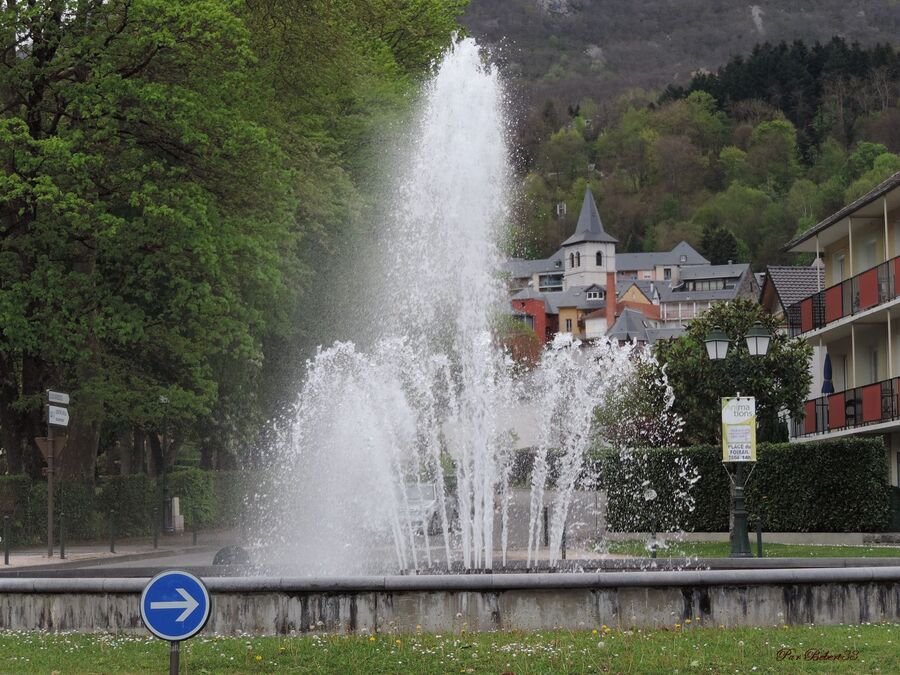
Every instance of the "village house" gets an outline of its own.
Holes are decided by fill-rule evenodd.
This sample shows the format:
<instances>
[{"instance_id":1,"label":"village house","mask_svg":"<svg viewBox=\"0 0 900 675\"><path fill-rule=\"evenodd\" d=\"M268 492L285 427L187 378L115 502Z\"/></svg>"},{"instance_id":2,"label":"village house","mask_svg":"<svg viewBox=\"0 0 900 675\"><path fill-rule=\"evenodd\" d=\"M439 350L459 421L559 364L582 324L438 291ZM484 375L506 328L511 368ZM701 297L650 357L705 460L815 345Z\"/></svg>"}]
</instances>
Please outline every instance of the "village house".
<instances>
[{"instance_id":1,"label":"village house","mask_svg":"<svg viewBox=\"0 0 900 675\"><path fill-rule=\"evenodd\" d=\"M542 339L549 342L557 332L567 332L584 341L604 337L614 328L626 309L639 312L650 331L648 341L681 334L685 323L700 315L714 303L741 297L757 297L758 283L748 264L713 265L686 242L681 242L668 252L618 253L616 249L617 240L605 230L589 187L585 194L575 231L550 258L539 260L510 259L506 265L512 296L511 303L514 314L531 326ZM630 313L615 335L629 334L635 326L636 317Z\"/></svg>"}]
</instances>

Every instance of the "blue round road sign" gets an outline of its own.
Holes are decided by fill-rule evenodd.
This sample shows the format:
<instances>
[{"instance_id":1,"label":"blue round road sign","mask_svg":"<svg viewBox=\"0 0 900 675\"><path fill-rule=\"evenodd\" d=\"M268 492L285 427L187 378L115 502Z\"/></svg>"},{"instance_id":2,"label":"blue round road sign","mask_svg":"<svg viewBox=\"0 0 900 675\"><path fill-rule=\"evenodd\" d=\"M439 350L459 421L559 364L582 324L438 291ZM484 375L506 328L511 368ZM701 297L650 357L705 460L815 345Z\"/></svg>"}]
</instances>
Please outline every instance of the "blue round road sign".
<instances>
[{"instance_id":1,"label":"blue round road sign","mask_svg":"<svg viewBox=\"0 0 900 675\"><path fill-rule=\"evenodd\" d=\"M141 617L146 627L159 638L170 641L179 641L189 639L203 628L209 617L211 606L209 593L201 580L189 573L172 570L158 574L147 584L142 593L140 607Z\"/></svg>"}]
</instances>

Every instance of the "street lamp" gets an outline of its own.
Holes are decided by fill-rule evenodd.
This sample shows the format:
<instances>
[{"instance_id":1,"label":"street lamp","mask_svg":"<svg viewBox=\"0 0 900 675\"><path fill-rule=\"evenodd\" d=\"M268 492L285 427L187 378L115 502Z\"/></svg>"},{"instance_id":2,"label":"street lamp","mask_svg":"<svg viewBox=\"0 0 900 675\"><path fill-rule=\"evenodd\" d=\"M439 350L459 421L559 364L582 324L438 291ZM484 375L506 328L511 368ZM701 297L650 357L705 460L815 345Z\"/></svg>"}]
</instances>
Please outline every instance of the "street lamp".
<instances>
[{"instance_id":1,"label":"street lamp","mask_svg":"<svg viewBox=\"0 0 900 675\"><path fill-rule=\"evenodd\" d=\"M729 345L729 340L727 335L717 326L708 333L704 341L706 346L708 355L711 360L722 360L726 358Z\"/></svg>"},{"instance_id":2,"label":"street lamp","mask_svg":"<svg viewBox=\"0 0 900 675\"><path fill-rule=\"evenodd\" d=\"M732 513L734 529L731 541L731 557L752 557L749 540L749 532L744 497L744 491L747 478L744 473L745 461L738 461L736 465L732 494ZM756 357L764 357L768 352L771 336L764 326L757 322L750 328L745 336L747 348L750 355ZM709 358L714 361L721 361L725 359L729 348L729 338L717 325L707 335L704 340Z\"/></svg>"},{"instance_id":3,"label":"street lamp","mask_svg":"<svg viewBox=\"0 0 900 675\"><path fill-rule=\"evenodd\" d=\"M768 351L771 336L764 326L757 322L749 330L745 338L749 353L754 356L765 356Z\"/></svg>"}]
</instances>

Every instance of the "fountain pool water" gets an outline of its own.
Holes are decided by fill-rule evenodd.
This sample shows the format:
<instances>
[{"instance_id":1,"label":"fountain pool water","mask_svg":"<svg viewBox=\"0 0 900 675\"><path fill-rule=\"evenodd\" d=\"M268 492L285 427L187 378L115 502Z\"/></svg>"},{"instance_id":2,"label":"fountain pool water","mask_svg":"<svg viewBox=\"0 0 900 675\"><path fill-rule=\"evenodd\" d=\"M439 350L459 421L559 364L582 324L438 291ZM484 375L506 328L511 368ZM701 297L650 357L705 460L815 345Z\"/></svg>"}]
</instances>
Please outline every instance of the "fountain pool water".
<instances>
[{"instance_id":1,"label":"fountain pool water","mask_svg":"<svg viewBox=\"0 0 900 675\"><path fill-rule=\"evenodd\" d=\"M379 227L379 242L372 250L377 318L369 319L368 332L376 337L364 349L347 341L321 349L309 365L296 416L275 461L277 469L259 536L265 541L266 562L292 565L303 573L323 575L381 573L434 566L491 569L506 562L508 548L510 476L518 422L523 415L534 417L539 429L528 513L527 561L536 560L542 547L541 514L546 503L553 502L548 544L542 554L552 561L559 559L566 519L585 452L593 441L594 409L634 378L635 366L648 356L632 348L603 343L585 347L563 335L544 351L537 366L523 374L499 344L496 325L510 308L499 271L498 233L509 216L510 179L503 88L495 70L485 64L476 42L465 38L447 52L426 89L421 112L397 174L390 204L391 217ZM560 456L560 472L552 495L548 490L548 452Z\"/></svg>"}]
</instances>

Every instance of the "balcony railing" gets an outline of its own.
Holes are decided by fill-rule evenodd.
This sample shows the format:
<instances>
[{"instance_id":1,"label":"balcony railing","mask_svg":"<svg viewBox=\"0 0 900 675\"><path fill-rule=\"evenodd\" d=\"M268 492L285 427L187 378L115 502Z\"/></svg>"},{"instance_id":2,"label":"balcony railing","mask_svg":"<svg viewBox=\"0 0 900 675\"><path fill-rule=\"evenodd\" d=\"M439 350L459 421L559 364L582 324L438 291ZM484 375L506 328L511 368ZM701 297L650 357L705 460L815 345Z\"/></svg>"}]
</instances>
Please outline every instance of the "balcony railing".
<instances>
[{"instance_id":1,"label":"balcony railing","mask_svg":"<svg viewBox=\"0 0 900 675\"><path fill-rule=\"evenodd\" d=\"M844 281L814 294L788 307L786 313L789 332L792 337L820 328L845 317L870 309L900 296L900 255L867 270Z\"/></svg>"},{"instance_id":2,"label":"balcony railing","mask_svg":"<svg viewBox=\"0 0 900 675\"><path fill-rule=\"evenodd\" d=\"M900 378L894 378L810 400L805 403L805 416L803 421L792 421L791 436L796 438L848 429L862 428L879 423L900 420Z\"/></svg>"}]
</instances>

